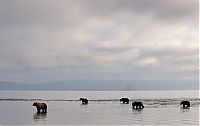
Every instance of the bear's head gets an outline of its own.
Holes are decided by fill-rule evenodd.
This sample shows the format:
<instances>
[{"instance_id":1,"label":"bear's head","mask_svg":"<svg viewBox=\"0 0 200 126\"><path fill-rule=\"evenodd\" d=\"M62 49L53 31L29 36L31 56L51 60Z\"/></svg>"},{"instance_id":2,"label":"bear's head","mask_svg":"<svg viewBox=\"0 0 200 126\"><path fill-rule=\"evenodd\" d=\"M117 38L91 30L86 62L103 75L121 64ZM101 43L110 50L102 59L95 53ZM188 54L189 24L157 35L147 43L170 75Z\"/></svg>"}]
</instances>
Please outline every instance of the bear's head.
<instances>
[{"instance_id":1,"label":"bear's head","mask_svg":"<svg viewBox=\"0 0 200 126\"><path fill-rule=\"evenodd\" d=\"M86 98L81 98L78 100L84 100Z\"/></svg>"},{"instance_id":2,"label":"bear's head","mask_svg":"<svg viewBox=\"0 0 200 126\"><path fill-rule=\"evenodd\" d=\"M35 102L34 101L33 106L37 106L38 104L39 103Z\"/></svg>"}]
</instances>

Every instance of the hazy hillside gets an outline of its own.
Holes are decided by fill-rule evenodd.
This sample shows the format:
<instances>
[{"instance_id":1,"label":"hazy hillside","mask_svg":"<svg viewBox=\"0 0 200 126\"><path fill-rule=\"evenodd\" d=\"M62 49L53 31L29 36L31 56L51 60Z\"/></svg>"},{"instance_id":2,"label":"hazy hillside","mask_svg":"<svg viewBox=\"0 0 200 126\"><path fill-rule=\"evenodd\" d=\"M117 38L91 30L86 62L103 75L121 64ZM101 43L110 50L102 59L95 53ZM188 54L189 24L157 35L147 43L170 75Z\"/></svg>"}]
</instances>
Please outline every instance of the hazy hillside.
<instances>
[{"instance_id":1,"label":"hazy hillside","mask_svg":"<svg viewBox=\"0 0 200 126\"><path fill-rule=\"evenodd\" d=\"M68 81L63 81L48 83L37 83L33 84L17 83L10 82L0 81L0 90L40 90L49 91L53 90L58 91L85 91L121 91L140 90L198 90L199 88L198 82L186 81L163 81L165 82L159 81L152 81L136 80L138 81L130 80L66 80Z\"/></svg>"}]
</instances>

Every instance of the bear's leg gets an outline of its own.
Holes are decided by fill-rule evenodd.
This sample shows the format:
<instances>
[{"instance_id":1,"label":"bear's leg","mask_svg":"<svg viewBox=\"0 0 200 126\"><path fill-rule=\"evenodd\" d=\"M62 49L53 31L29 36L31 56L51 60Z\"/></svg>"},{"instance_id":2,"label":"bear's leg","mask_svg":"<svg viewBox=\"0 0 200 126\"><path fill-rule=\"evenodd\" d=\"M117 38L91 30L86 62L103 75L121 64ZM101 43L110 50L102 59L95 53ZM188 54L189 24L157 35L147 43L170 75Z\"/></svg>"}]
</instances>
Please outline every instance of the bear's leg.
<instances>
[{"instance_id":1,"label":"bear's leg","mask_svg":"<svg viewBox=\"0 0 200 126\"><path fill-rule=\"evenodd\" d=\"M40 109L38 107L37 112L38 113L40 113Z\"/></svg>"}]
</instances>

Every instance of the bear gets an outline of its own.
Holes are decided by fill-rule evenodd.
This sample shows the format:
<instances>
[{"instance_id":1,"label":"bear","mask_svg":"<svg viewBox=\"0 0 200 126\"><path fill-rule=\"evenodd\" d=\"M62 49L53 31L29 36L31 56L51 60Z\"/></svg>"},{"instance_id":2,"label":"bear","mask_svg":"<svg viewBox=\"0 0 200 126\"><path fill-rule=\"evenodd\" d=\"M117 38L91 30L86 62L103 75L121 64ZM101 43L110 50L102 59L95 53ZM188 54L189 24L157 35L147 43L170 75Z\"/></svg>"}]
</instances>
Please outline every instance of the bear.
<instances>
[{"instance_id":1,"label":"bear","mask_svg":"<svg viewBox=\"0 0 200 126\"><path fill-rule=\"evenodd\" d=\"M47 113L47 105L44 103L35 102L34 101L33 106L36 106L37 109L37 113L40 113L41 111L40 110L42 109L42 113Z\"/></svg>"},{"instance_id":2,"label":"bear","mask_svg":"<svg viewBox=\"0 0 200 126\"><path fill-rule=\"evenodd\" d=\"M142 103L143 102L136 101L132 103L133 110L134 109L143 109L144 107Z\"/></svg>"},{"instance_id":3,"label":"bear","mask_svg":"<svg viewBox=\"0 0 200 126\"><path fill-rule=\"evenodd\" d=\"M120 102L123 102L123 104L129 104L129 99L127 98L122 98L121 97Z\"/></svg>"},{"instance_id":4,"label":"bear","mask_svg":"<svg viewBox=\"0 0 200 126\"><path fill-rule=\"evenodd\" d=\"M183 101L179 104L184 106L182 107L184 108L189 108L190 106L190 102L188 101Z\"/></svg>"},{"instance_id":5,"label":"bear","mask_svg":"<svg viewBox=\"0 0 200 126\"><path fill-rule=\"evenodd\" d=\"M85 98L80 98L79 100L83 101L82 102L82 104L88 104L88 100Z\"/></svg>"}]
</instances>

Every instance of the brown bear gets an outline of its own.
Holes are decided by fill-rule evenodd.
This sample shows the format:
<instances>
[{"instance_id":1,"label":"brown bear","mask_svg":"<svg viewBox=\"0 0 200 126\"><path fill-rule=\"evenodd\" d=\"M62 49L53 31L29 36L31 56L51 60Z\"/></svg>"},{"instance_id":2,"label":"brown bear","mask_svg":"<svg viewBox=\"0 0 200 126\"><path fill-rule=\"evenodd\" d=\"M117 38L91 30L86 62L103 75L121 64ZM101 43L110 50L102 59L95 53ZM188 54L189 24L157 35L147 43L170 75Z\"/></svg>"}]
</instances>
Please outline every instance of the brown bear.
<instances>
[{"instance_id":1,"label":"brown bear","mask_svg":"<svg viewBox=\"0 0 200 126\"><path fill-rule=\"evenodd\" d=\"M129 104L129 99L127 98L122 98L121 97L120 102L123 102L123 104Z\"/></svg>"},{"instance_id":2,"label":"brown bear","mask_svg":"<svg viewBox=\"0 0 200 126\"><path fill-rule=\"evenodd\" d=\"M85 98L80 98L79 100L83 101L82 102L82 104L88 104L88 100Z\"/></svg>"},{"instance_id":3,"label":"brown bear","mask_svg":"<svg viewBox=\"0 0 200 126\"><path fill-rule=\"evenodd\" d=\"M133 102L132 105L133 109L143 109L144 107L142 103L143 102L137 101Z\"/></svg>"},{"instance_id":4,"label":"brown bear","mask_svg":"<svg viewBox=\"0 0 200 126\"><path fill-rule=\"evenodd\" d=\"M40 113L41 108L42 109L42 113L47 113L47 105L44 103L35 102L34 101L33 106L36 106L37 110L37 113Z\"/></svg>"},{"instance_id":5,"label":"brown bear","mask_svg":"<svg viewBox=\"0 0 200 126\"><path fill-rule=\"evenodd\" d=\"M184 108L189 108L190 106L190 102L188 101L183 101L179 104L184 106L182 107Z\"/></svg>"}]
</instances>

